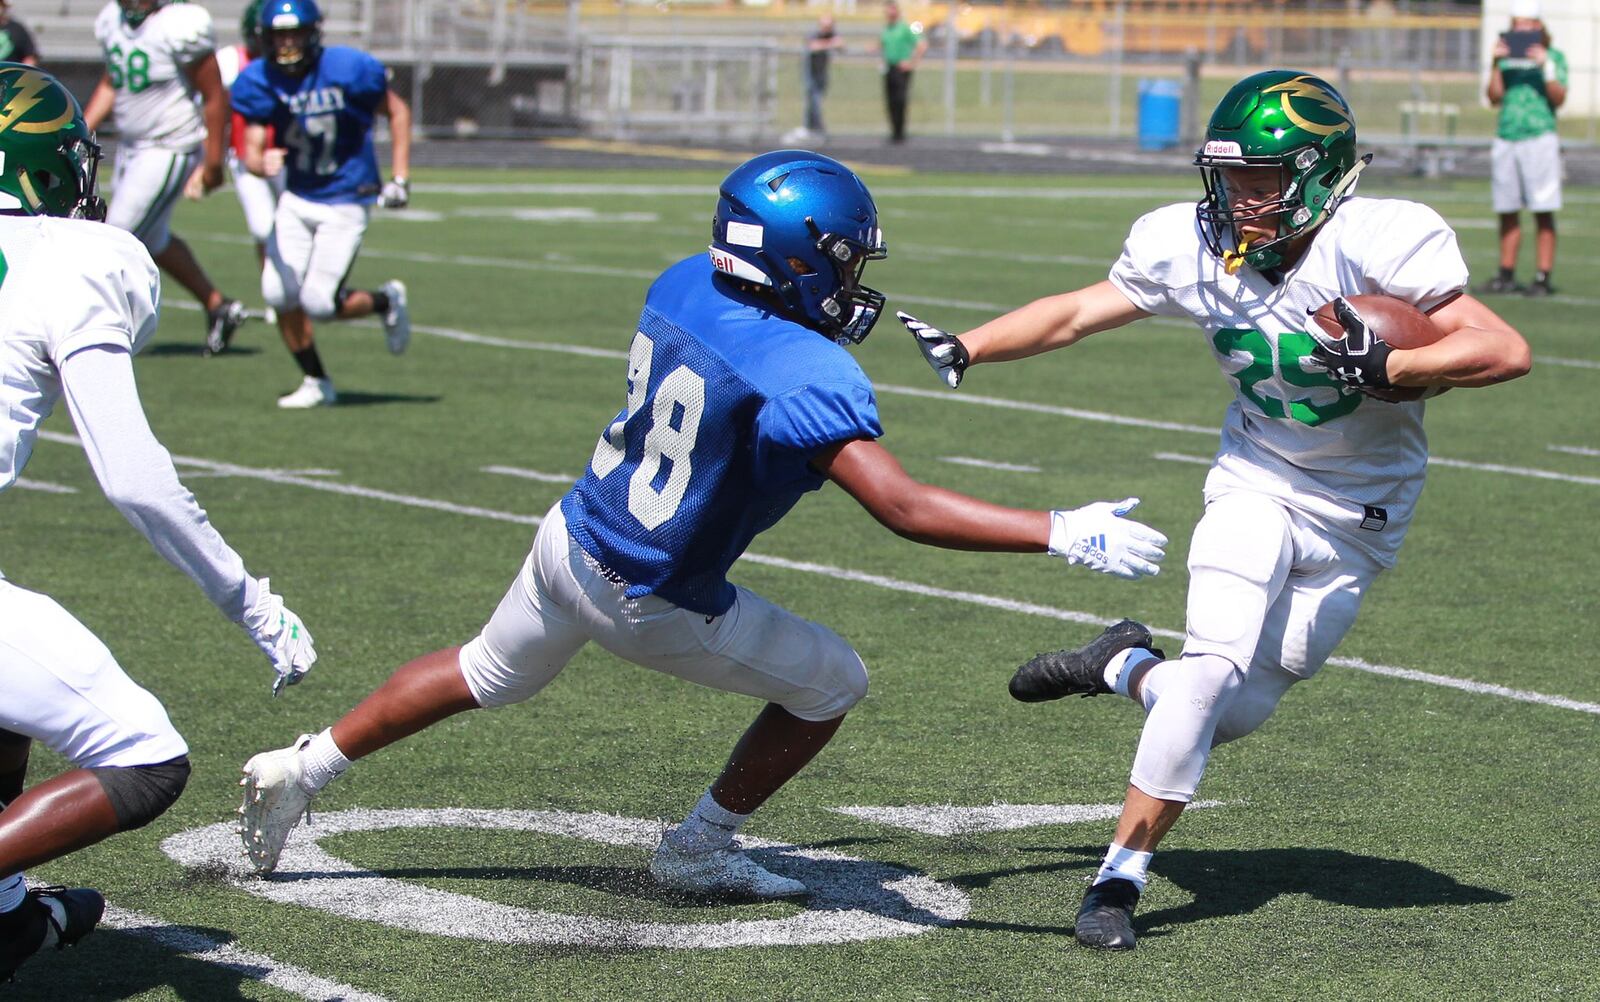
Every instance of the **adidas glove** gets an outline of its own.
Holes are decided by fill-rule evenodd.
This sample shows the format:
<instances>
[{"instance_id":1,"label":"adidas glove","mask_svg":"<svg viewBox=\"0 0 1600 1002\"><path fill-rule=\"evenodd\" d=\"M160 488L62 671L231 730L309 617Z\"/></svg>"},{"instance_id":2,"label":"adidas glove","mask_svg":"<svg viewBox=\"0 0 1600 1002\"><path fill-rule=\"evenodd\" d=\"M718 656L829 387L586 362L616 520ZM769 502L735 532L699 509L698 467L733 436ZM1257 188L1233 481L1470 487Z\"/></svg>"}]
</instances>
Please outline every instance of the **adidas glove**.
<instances>
[{"instance_id":1,"label":"adidas glove","mask_svg":"<svg viewBox=\"0 0 1600 1002\"><path fill-rule=\"evenodd\" d=\"M970 360L968 353L957 337L921 321L902 311L897 311L896 316L914 337L927 362L941 379L952 389L958 388Z\"/></svg>"},{"instance_id":2,"label":"adidas glove","mask_svg":"<svg viewBox=\"0 0 1600 1002\"><path fill-rule=\"evenodd\" d=\"M1167 539L1163 534L1137 521L1123 517L1140 503L1138 498L1128 498L1120 502L1097 502L1077 509L1052 511L1048 553L1065 558L1069 564L1081 564L1093 570L1130 580L1158 574Z\"/></svg>"},{"instance_id":3,"label":"adidas glove","mask_svg":"<svg viewBox=\"0 0 1600 1002\"><path fill-rule=\"evenodd\" d=\"M240 624L271 662L277 674L271 691L275 697L284 687L298 683L311 668L317 658L311 635L299 617L285 606L281 597L271 592L269 579L263 578L257 582L257 598L252 607L247 610Z\"/></svg>"},{"instance_id":4,"label":"adidas glove","mask_svg":"<svg viewBox=\"0 0 1600 1002\"><path fill-rule=\"evenodd\" d=\"M409 203L409 182L407 178L397 177L384 184L378 198L377 203L380 208L393 209L403 208Z\"/></svg>"},{"instance_id":5,"label":"adidas glove","mask_svg":"<svg viewBox=\"0 0 1600 1002\"><path fill-rule=\"evenodd\" d=\"M1384 389L1392 387L1387 375L1387 365L1392 347L1371 331L1362 315L1341 295L1333 301L1335 316L1346 333L1342 339L1330 339L1316 322L1309 324L1310 332L1317 343L1312 352L1313 361L1342 383L1357 389Z\"/></svg>"}]
</instances>

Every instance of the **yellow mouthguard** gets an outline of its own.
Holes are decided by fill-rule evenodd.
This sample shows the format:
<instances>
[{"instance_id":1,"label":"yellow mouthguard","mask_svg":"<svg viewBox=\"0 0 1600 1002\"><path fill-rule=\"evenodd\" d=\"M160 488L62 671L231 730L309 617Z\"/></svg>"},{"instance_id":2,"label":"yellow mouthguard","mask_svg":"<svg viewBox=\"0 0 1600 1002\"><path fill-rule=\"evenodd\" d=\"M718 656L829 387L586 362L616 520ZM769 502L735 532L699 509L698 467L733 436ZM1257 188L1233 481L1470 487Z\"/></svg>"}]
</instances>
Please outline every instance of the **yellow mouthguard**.
<instances>
[{"instance_id":1,"label":"yellow mouthguard","mask_svg":"<svg viewBox=\"0 0 1600 1002\"><path fill-rule=\"evenodd\" d=\"M1241 240L1236 251L1223 250L1223 260L1226 274L1233 275L1242 268L1245 262L1245 257L1249 244L1249 240Z\"/></svg>"}]
</instances>

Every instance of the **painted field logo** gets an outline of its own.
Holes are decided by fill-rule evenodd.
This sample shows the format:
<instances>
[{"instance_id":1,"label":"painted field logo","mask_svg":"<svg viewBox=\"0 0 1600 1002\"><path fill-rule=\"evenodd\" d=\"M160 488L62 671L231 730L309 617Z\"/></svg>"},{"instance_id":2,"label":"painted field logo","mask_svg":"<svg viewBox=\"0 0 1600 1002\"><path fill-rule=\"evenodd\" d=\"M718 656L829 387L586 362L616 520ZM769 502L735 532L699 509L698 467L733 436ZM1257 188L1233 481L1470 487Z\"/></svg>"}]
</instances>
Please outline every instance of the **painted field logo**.
<instances>
[{"instance_id":1,"label":"painted field logo","mask_svg":"<svg viewBox=\"0 0 1600 1002\"><path fill-rule=\"evenodd\" d=\"M749 838L740 841L764 867L805 882L812 892L800 914L775 919L682 923L621 920L541 911L501 904L384 876L343 861L320 847L318 840L343 833L418 828L461 828L536 832L649 852L662 833L660 821L554 811L439 809L352 810L318 815L315 824L297 829L281 857L277 875L262 881L246 871L233 824L227 822L174 835L162 842L162 850L184 867L222 869L240 889L271 901L314 908L344 917L432 935L513 944L559 944L616 948L720 949L729 947L810 945L917 936L967 917L972 899L962 890L916 871L832 852Z\"/></svg>"}]
</instances>

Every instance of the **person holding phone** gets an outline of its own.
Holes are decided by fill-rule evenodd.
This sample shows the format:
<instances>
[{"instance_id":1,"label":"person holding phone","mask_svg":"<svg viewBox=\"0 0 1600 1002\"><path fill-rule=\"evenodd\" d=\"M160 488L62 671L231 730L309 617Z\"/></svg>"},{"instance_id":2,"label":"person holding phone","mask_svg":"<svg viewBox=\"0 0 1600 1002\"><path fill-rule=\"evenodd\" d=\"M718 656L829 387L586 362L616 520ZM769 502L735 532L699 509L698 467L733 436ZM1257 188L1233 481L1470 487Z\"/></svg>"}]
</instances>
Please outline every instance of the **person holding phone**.
<instances>
[{"instance_id":1,"label":"person holding phone","mask_svg":"<svg viewBox=\"0 0 1600 1002\"><path fill-rule=\"evenodd\" d=\"M1530 296L1549 296L1556 246L1555 212L1561 208L1561 164L1555 112L1567 97L1568 68L1565 54L1551 46L1551 37L1542 20L1539 0L1512 0L1510 29L1496 40L1486 93L1489 102L1499 108L1497 132L1491 151L1493 207L1499 218L1499 268L1496 276L1477 290L1490 293L1520 292ZM1525 287L1515 282L1515 267L1521 244L1520 211L1531 210L1537 228L1534 282Z\"/></svg>"}]
</instances>

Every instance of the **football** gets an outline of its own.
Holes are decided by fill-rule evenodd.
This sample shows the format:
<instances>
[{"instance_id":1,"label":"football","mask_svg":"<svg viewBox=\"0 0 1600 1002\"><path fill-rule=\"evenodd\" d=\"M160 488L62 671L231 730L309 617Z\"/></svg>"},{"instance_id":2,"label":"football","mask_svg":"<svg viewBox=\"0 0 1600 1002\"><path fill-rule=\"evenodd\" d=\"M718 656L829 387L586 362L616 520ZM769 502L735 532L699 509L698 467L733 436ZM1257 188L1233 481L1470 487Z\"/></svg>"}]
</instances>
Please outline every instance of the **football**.
<instances>
[{"instance_id":1,"label":"football","mask_svg":"<svg viewBox=\"0 0 1600 1002\"><path fill-rule=\"evenodd\" d=\"M1426 346L1439 340L1444 335L1425 313L1401 299L1378 295L1354 295L1345 298L1361 316L1375 335L1394 348L1405 350ZM1412 401L1438 395L1442 390L1425 387L1395 387L1388 389L1372 389L1362 391L1373 397L1391 402ZM1344 331L1334 314L1334 305L1330 302L1320 307L1314 315L1314 320L1330 338L1343 339Z\"/></svg>"}]
</instances>

